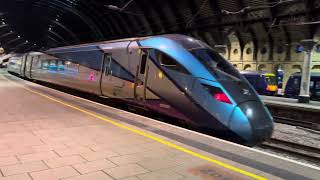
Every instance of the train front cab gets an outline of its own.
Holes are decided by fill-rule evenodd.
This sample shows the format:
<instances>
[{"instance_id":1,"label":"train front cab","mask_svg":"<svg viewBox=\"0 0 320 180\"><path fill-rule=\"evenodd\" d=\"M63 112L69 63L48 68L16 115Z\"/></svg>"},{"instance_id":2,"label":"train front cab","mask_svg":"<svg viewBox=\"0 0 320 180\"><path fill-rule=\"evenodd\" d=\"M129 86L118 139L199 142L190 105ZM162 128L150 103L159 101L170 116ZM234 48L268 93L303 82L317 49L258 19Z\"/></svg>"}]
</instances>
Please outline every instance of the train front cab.
<instances>
[{"instance_id":1,"label":"train front cab","mask_svg":"<svg viewBox=\"0 0 320 180\"><path fill-rule=\"evenodd\" d=\"M155 77L156 81L148 81L148 87L154 92L159 95L173 106L185 114L192 122L191 123L203 129L207 129L213 131L215 135L228 139L250 145L258 144L271 136L273 129L273 121L271 115L261 102L254 90L250 87L239 73L225 60L219 55L206 47L201 47L196 53L189 50L176 41L169 38L150 38L150 39L140 42L143 46L152 47L151 59L150 63L149 69L156 72L150 73L160 77L160 73L162 78ZM173 60L171 63L163 63L161 59L157 58L156 53L157 51ZM209 69L208 66L213 64L218 65L218 69ZM148 79L154 79L152 76Z\"/></svg>"},{"instance_id":2,"label":"train front cab","mask_svg":"<svg viewBox=\"0 0 320 180\"><path fill-rule=\"evenodd\" d=\"M275 75L273 74L264 73L247 71L242 71L241 74L245 76L245 77L254 88L257 92L258 94L263 95L274 95L276 94L278 90L277 83L277 79Z\"/></svg>"}]
</instances>

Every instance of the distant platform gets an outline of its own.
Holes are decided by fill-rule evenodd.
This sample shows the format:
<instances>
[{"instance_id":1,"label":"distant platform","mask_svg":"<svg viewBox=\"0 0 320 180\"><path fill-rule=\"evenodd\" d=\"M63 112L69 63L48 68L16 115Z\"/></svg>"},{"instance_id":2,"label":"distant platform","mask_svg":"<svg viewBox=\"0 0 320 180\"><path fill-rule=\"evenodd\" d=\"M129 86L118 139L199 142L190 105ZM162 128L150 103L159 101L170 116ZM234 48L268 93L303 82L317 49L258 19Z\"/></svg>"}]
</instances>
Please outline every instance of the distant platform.
<instances>
[{"instance_id":1,"label":"distant platform","mask_svg":"<svg viewBox=\"0 0 320 180\"><path fill-rule=\"evenodd\" d=\"M316 101L310 101L310 103L299 103L297 99L287 98L282 97L266 96L260 96L264 103L268 105L273 105L284 106L292 108L296 108L310 110L320 111L320 102Z\"/></svg>"},{"instance_id":2,"label":"distant platform","mask_svg":"<svg viewBox=\"0 0 320 180\"><path fill-rule=\"evenodd\" d=\"M248 179L270 179L274 180L281 179L299 180L304 179L317 179L320 175L320 168L290 160L243 146L164 123L138 115L77 97L27 81L22 80L3 71L0 71L1 116L0 121L0 164L1 176L8 178L42 180L46 179L93 180L124 179L128 180L161 179Z\"/></svg>"}]
</instances>

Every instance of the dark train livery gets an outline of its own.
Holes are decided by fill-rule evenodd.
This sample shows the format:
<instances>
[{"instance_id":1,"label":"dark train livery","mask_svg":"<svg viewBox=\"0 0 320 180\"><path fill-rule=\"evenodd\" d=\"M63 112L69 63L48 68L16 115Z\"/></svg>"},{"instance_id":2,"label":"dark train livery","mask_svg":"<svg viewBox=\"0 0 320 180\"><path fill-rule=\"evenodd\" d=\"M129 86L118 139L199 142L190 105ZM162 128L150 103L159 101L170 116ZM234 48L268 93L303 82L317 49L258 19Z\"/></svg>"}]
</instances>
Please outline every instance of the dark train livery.
<instances>
[{"instance_id":1,"label":"dark train livery","mask_svg":"<svg viewBox=\"0 0 320 180\"><path fill-rule=\"evenodd\" d=\"M42 53L30 53L21 58L21 62L9 62L9 71L31 79L48 82L123 101L130 105L137 106L162 113L182 120L191 127L209 131L213 134L226 139L249 145L255 145L269 138L273 131L273 120L270 114L248 82L238 71L214 50L204 43L200 41L184 35L160 35L160 36L126 39L51 49Z\"/></svg>"},{"instance_id":2,"label":"dark train livery","mask_svg":"<svg viewBox=\"0 0 320 180\"><path fill-rule=\"evenodd\" d=\"M263 95L276 95L277 91L278 91L277 78L274 74L265 73L261 72L247 71L241 71L240 73L245 77L254 88L257 92L258 94Z\"/></svg>"},{"instance_id":3,"label":"dark train livery","mask_svg":"<svg viewBox=\"0 0 320 180\"><path fill-rule=\"evenodd\" d=\"M291 75L286 85L285 92L285 97L294 98L298 98L300 92L301 80L301 73L295 73ZM310 84L310 96L311 100L320 101L320 73L318 72L313 72L311 73Z\"/></svg>"}]
</instances>

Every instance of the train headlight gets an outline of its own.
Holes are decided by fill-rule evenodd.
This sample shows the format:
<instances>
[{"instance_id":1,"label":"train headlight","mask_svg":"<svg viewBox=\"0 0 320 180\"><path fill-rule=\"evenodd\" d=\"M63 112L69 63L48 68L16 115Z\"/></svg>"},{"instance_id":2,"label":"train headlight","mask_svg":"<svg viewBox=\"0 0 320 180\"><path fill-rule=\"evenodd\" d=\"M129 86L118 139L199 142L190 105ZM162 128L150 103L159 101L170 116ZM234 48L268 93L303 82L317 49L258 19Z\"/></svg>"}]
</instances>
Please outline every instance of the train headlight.
<instances>
[{"instance_id":1,"label":"train headlight","mask_svg":"<svg viewBox=\"0 0 320 180\"><path fill-rule=\"evenodd\" d=\"M162 72L163 71L159 71L158 75L159 79L163 79L163 75L164 76Z\"/></svg>"},{"instance_id":2,"label":"train headlight","mask_svg":"<svg viewBox=\"0 0 320 180\"><path fill-rule=\"evenodd\" d=\"M253 110L250 108L249 107L246 111L246 115L249 117L252 117L253 113Z\"/></svg>"}]
</instances>

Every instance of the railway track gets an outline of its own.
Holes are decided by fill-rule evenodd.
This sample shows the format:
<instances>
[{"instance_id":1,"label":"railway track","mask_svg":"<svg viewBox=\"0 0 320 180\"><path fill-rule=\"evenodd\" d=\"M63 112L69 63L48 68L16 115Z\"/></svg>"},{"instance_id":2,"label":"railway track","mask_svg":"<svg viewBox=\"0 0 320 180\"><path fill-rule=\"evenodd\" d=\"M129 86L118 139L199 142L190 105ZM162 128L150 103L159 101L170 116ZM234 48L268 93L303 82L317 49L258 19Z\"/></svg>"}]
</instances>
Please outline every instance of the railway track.
<instances>
[{"instance_id":1,"label":"railway track","mask_svg":"<svg viewBox=\"0 0 320 180\"><path fill-rule=\"evenodd\" d=\"M270 140L260 145L261 148L269 150L283 154L292 156L301 159L309 161L318 164L316 165L320 165L320 149L318 148L313 147L286 141L272 138Z\"/></svg>"},{"instance_id":2,"label":"railway track","mask_svg":"<svg viewBox=\"0 0 320 180\"><path fill-rule=\"evenodd\" d=\"M279 123L291 125L305 128L317 130L319 131L320 129L320 124L314 123L315 122L306 121L298 119L289 118L285 117L273 116L274 117L274 121Z\"/></svg>"}]
</instances>

